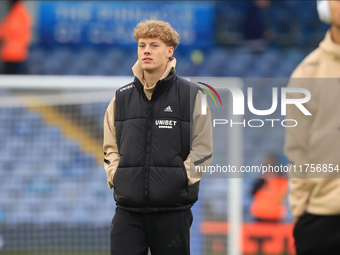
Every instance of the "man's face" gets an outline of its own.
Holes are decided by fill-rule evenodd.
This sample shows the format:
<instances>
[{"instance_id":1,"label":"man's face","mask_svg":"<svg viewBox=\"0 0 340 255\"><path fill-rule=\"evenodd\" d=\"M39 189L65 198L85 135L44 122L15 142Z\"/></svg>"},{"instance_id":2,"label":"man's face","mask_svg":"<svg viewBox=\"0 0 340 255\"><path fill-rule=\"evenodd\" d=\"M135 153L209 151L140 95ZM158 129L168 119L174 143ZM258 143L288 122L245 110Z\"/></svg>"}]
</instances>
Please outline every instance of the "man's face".
<instances>
[{"instance_id":1,"label":"man's face","mask_svg":"<svg viewBox=\"0 0 340 255\"><path fill-rule=\"evenodd\" d=\"M168 46L158 37L154 38L140 38L138 41L138 60L140 64L142 69L146 71L151 73L160 70L164 71L167 65L169 57L173 55L174 48L172 46Z\"/></svg>"},{"instance_id":2,"label":"man's face","mask_svg":"<svg viewBox=\"0 0 340 255\"><path fill-rule=\"evenodd\" d=\"M338 0L330 0L329 2L331 14L331 19L332 25L336 26L336 27L340 28L340 1Z\"/></svg>"}]
</instances>

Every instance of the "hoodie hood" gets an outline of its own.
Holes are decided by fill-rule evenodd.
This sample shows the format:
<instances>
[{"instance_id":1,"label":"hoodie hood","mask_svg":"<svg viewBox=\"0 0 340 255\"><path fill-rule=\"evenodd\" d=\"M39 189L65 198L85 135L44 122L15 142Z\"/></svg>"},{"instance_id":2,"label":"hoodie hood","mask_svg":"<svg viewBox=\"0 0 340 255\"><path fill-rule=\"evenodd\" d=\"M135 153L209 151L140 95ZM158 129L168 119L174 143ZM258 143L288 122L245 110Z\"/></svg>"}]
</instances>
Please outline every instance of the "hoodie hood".
<instances>
[{"instance_id":1,"label":"hoodie hood","mask_svg":"<svg viewBox=\"0 0 340 255\"><path fill-rule=\"evenodd\" d=\"M319 45L321 49L329 54L336 55L339 59L340 57L340 45L335 43L332 39L331 36L331 31L330 28L327 32L325 37L323 41Z\"/></svg>"},{"instance_id":2,"label":"hoodie hood","mask_svg":"<svg viewBox=\"0 0 340 255\"><path fill-rule=\"evenodd\" d=\"M144 92L148 99L151 100L151 97L156 85L156 84L151 85L153 86L148 87L146 82L144 78L144 74L142 69L138 61L137 59L137 61L133 67L132 68L133 73L136 78L143 84L144 88ZM160 79L161 80L167 77L175 68L177 62L175 58L171 57L169 60L167 67Z\"/></svg>"}]
</instances>

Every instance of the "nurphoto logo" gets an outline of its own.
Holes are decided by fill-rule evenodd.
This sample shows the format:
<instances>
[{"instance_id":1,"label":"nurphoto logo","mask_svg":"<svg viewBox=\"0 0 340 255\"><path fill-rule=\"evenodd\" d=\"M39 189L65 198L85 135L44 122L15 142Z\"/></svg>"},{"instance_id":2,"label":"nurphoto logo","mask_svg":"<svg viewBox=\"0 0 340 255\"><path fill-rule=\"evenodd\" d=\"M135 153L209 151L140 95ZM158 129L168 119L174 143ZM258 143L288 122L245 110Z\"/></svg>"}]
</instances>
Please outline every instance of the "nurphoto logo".
<instances>
[{"instance_id":1,"label":"nurphoto logo","mask_svg":"<svg viewBox=\"0 0 340 255\"><path fill-rule=\"evenodd\" d=\"M272 93L272 106L268 109L260 110L255 108L253 102L253 87L248 87L245 91L245 95L241 88L231 84L225 83L226 84L219 88L228 89L232 97L232 105L226 106L224 107L231 107L233 117L238 115L245 116L245 106L253 115L260 116L267 116L273 114L278 108L280 106L281 116L286 116L286 111L287 105L295 105L304 115L308 116L312 115L303 104L307 103L311 99L311 95L310 91L304 88L292 87L282 87L279 95L277 87L271 87ZM285 119L281 121L280 119L251 119L247 121L244 118L242 122L236 122L232 119L229 120L225 119L213 119L213 126L229 124L231 128L235 125L241 125L245 127L247 123L249 127L254 127L256 128L264 126L267 122L271 123L271 127L274 127L274 122L280 122L283 127L294 127L298 125L297 119ZM202 82L195 82L208 88L206 89L201 87L199 88L203 93L201 105L201 114L206 116L207 102L207 94L211 97L216 106L217 104L211 90L217 97L222 107L222 101L220 96L212 86ZM304 95L302 98L290 98L287 94L292 93Z\"/></svg>"},{"instance_id":2,"label":"nurphoto logo","mask_svg":"<svg viewBox=\"0 0 340 255\"><path fill-rule=\"evenodd\" d=\"M216 105L217 105L216 101L214 97L209 90L199 87L199 88L203 93L202 98L201 109L201 113L202 115L206 115L207 99L207 95L203 92L205 92L210 95L210 96L213 100L215 104ZM215 94L219 100L219 101L222 107L222 102L220 97L219 95L213 87L207 84L200 82L196 82L198 83L204 86L205 86L215 93Z\"/></svg>"}]
</instances>

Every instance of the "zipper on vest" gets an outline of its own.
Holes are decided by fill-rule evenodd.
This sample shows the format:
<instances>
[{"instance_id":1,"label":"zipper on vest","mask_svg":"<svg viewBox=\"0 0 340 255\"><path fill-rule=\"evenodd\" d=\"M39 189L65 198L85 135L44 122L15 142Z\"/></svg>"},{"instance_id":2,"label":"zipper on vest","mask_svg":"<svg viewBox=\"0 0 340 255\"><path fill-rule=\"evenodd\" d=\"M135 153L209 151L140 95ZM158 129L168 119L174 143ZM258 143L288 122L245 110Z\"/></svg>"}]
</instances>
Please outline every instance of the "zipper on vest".
<instances>
[{"instance_id":1,"label":"zipper on vest","mask_svg":"<svg viewBox=\"0 0 340 255\"><path fill-rule=\"evenodd\" d=\"M150 210L149 205L149 189L150 169L150 154L151 156L150 150L151 146L150 141L151 137L152 121L151 123L152 117L152 104L150 101L149 106L148 120L147 129L147 137L146 142L147 140L146 151L145 171L145 200L146 210L147 212Z\"/></svg>"}]
</instances>

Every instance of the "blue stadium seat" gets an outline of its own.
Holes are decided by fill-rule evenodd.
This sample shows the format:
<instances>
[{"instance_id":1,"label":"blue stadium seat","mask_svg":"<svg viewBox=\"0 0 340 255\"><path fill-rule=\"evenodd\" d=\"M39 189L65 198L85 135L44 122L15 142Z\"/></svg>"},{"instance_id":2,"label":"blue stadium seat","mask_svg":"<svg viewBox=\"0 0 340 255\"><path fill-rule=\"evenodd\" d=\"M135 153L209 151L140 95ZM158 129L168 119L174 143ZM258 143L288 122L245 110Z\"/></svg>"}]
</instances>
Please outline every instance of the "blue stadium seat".
<instances>
[{"instance_id":1,"label":"blue stadium seat","mask_svg":"<svg viewBox=\"0 0 340 255\"><path fill-rule=\"evenodd\" d=\"M46 60L46 59L48 56L46 50L41 47L32 47L30 51L29 57L27 61L27 70L28 74L43 74L44 72L44 67Z\"/></svg>"},{"instance_id":2,"label":"blue stadium seat","mask_svg":"<svg viewBox=\"0 0 340 255\"><path fill-rule=\"evenodd\" d=\"M202 199L204 199L204 203L208 206L210 211L214 214L215 218L222 219L226 220L228 215L228 205L227 201L228 197L228 189L229 187L227 178L205 178L200 182L202 182L201 191Z\"/></svg>"},{"instance_id":3,"label":"blue stadium seat","mask_svg":"<svg viewBox=\"0 0 340 255\"><path fill-rule=\"evenodd\" d=\"M213 76L211 77L220 76L227 76L228 74L226 70L231 63L232 61L232 55L230 51L224 48L214 48L205 58L202 68L202 76L207 76L205 77Z\"/></svg>"}]
</instances>

